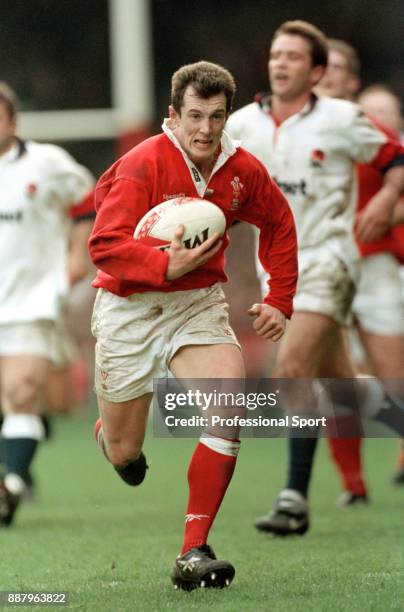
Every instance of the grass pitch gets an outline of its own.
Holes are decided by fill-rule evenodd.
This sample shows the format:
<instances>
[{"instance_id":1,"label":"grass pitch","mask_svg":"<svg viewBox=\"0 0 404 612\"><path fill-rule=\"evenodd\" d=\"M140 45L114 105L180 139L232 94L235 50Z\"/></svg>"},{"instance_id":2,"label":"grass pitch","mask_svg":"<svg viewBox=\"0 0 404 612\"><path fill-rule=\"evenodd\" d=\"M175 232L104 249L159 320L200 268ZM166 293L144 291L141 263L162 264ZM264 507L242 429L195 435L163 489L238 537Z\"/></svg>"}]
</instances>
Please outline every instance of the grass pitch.
<instances>
[{"instance_id":1,"label":"grass pitch","mask_svg":"<svg viewBox=\"0 0 404 612\"><path fill-rule=\"evenodd\" d=\"M236 472L211 535L210 542L219 556L230 560L236 566L236 576L230 588L222 590L197 590L190 593L174 591L168 576L181 543L187 492L186 468L196 441L148 438L145 447L150 467L144 484L136 490L125 486L105 461L92 438L94 414L60 419L56 422L54 438L41 448L36 465L38 481L38 500L22 507L12 528L0 531L0 590L23 591L69 591L69 609L99 612L222 611L329 611L404 611L404 489L395 489L390 483L398 445L394 439L367 440L364 445L366 470L371 488L371 505L367 508L337 509L334 502L339 493L339 481L329 460L325 442L321 441L311 490L312 528L303 538L274 539L255 532L252 526L255 517L265 512L283 484L285 469L285 440L244 439Z\"/></svg>"}]
</instances>

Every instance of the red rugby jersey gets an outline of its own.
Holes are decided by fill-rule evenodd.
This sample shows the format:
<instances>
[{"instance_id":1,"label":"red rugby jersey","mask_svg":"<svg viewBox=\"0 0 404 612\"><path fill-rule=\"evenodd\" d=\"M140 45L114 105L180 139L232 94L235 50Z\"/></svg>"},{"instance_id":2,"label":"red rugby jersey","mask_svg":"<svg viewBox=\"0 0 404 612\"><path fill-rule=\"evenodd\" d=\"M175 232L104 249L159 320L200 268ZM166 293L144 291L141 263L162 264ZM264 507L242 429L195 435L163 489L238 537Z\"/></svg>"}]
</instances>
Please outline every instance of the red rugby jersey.
<instances>
[{"instance_id":1,"label":"red rugby jersey","mask_svg":"<svg viewBox=\"0 0 404 612\"><path fill-rule=\"evenodd\" d=\"M175 280L167 281L165 277L169 258L168 254L133 239L134 228L148 210L165 200L178 196L200 197L196 188L195 181L181 151L166 134L160 134L142 142L117 161L100 179L96 187L96 221L89 242L89 250L98 272L93 284L124 297L137 292L158 291L166 292L199 288L226 281L224 252L230 240L225 234L222 247L217 254L204 265ZM294 220L287 201L261 162L241 147L235 148L232 144L234 150L224 159L223 148L207 186L208 194L206 198L220 207L225 215L228 228L236 218L259 227L260 232L259 256L264 268L270 275L270 291L264 301L290 317L297 279L297 247Z\"/></svg>"}]
</instances>

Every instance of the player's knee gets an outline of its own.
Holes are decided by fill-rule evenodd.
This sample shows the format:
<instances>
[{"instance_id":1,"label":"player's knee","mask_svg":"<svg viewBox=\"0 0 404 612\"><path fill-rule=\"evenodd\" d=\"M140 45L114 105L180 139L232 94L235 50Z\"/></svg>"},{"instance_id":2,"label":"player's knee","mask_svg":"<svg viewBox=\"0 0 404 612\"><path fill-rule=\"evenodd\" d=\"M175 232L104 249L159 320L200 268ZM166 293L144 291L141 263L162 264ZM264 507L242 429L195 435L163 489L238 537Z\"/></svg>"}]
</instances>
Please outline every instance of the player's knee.
<instances>
[{"instance_id":1,"label":"player's knee","mask_svg":"<svg viewBox=\"0 0 404 612\"><path fill-rule=\"evenodd\" d=\"M107 442L108 456L111 463L114 467L122 467L137 459L140 455L142 450L140 445L133 441L128 441L120 439L121 440L112 440Z\"/></svg>"},{"instance_id":2,"label":"player's knee","mask_svg":"<svg viewBox=\"0 0 404 612\"><path fill-rule=\"evenodd\" d=\"M275 376L278 378L300 378L308 376L306 364L304 364L300 361L292 357L287 359L282 360L277 364Z\"/></svg>"},{"instance_id":3,"label":"player's knee","mask_svg":"<svg viewBox=\"0 0 404 612\"><path fill-rule=\"evenodd\" d=\"M7 411L12 412L29 412L34 410L39 399L40 393L40 388L36 381L32 377L26 376L21 380L17 380L4 383L3 395Z\"/></svg>"}]
</instances>

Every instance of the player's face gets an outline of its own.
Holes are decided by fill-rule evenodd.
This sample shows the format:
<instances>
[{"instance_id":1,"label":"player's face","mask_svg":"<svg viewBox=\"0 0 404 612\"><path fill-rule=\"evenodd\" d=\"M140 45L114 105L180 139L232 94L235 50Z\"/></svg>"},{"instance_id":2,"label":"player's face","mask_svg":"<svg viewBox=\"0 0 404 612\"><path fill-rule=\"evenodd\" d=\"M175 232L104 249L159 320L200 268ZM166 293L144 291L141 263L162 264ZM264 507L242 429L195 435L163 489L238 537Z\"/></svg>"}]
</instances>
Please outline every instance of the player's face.
<instances>
[{"instance_id":1,"label":"player's face","mask_svg":"<svg viewBox=\"0 0 404 612\"><path fill-rule=\"evenodd\" d=\"M282 34L274 40L271 47L268 65L270 83L273 95L281 101L289 102L293 101L301 96L310 92L312 88L321 77L323 73L324 68L319 66L313 67L312 65L311 48L309 42L303 37L296 35Z\"/></svg>"},{"instance_id":2,"label":"player's face","mask_svg":"<svg viewBox=\"0 0 404 612\"><path fill-rule=\"evenodd\" d=\"M359 102L363 108L364 112L376 118L387 127L397 132L400 132L403 126L403 121L398 100L388 92L378 91L374 91L359 97Z\"/></svg>"},{"instance_id":3,"label":"player's face","mask_svg":"<svg viewBox=\"0 0 404 612\"><path fill-rule=\"evenodd\" d=\"M15 119L10 117L10 115L4 103L0 103L0 155L4 154L8 150L10 149L14 141L15 136L16 124Z\"/></svg>"},{"instance_id":4,"label":"player's face","mask_svg":"<svg viewBox=\"0 0 404 612\"><path fill-rule=\"evenodd\" d=\"M170 116L172 128L180 144L191 160L198 166L206 166L210 164L215 156L227 117L225 94L222 92L207 99L200 98L192 87L188 86L185 91L180 115L170 106Z\"/></svg>"},{"instance_id":5,"label":"player's face","mask_svg":"<svg viewBox=\"0 0 404 612\"><path fill-rule=\"evenodd\" d=\"M323 77L316 88L316 93L332 97L344 99L352 99L359 87L359 81L357 77L351 74L349 70L348 61L345 55L335 50L330 50L328 57L327 69Z\"/></svg>"}]
</instances>

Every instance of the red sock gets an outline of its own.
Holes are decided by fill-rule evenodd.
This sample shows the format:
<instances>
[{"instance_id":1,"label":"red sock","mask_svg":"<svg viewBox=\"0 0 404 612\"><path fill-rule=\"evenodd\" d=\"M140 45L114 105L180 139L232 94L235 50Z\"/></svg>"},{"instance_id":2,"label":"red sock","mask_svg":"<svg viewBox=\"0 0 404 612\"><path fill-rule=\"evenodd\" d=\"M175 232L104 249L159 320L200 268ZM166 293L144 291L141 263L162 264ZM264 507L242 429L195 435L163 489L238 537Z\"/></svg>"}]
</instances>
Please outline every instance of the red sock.
<instances>
[{"instance_id":1,"label":"red sock","mask_svg":"<svg viewBox=\"0 0 404 612\"><path fill-rule=\"evenodd\" d=\"M361 454L361 446L362 438L358 437L352 438L329 438L329 443L332 456L340 474L343 484L344 489L359 495L364 495L367 491L366 485L364 481L362 473Z\"/></svg>"},{"instance_id":2,"label":"red sock","mask_svg":"<svg viewBox=\"0 0 404 612\"><path fill-rule=\"evenodd\" d=\"M218 511L234 471L239 446L239 442L214 438L204 438L203 442L199 442L191 459L188 470L189 496L187 510L182 554L194 547L198 547L206 543L209 531ZM211 447L218 449L214 451Z\"/></svg>"}]
</instances>

